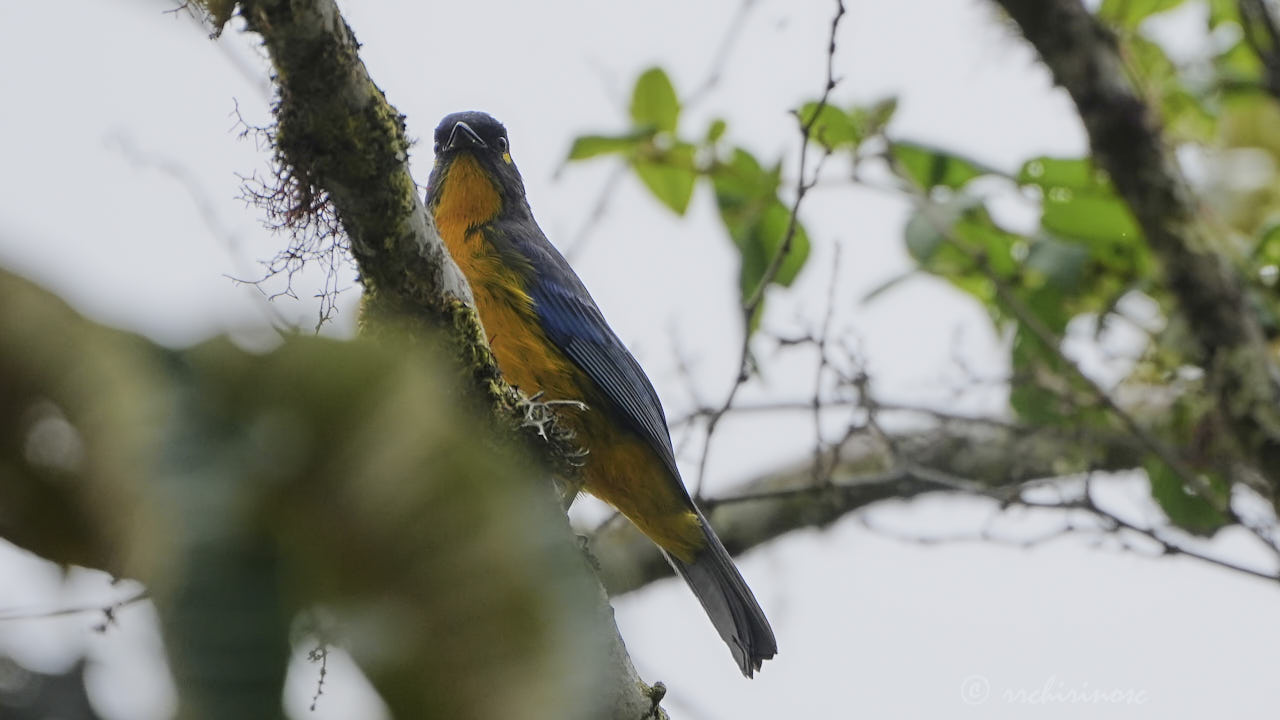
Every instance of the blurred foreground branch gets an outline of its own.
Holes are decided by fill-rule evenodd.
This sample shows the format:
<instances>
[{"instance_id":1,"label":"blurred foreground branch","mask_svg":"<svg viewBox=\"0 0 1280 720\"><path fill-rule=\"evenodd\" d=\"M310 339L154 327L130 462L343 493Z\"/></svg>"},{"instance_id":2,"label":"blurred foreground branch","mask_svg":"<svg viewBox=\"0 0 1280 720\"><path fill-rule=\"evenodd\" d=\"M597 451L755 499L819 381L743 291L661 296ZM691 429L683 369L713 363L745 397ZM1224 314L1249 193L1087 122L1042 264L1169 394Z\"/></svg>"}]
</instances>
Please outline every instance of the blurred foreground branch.
<instances>
[{"instance_id":1,"label":"blurred foreground branch","mask_svg":"<svg viewBox=\"0 0 1280 720\"><path fill-rule=\"evenodd\" d=\"M222 338L179 352L86 321L54 297L23 280L0 275L0 536L50 560L96 567L144 582L159 611L184 717L278 717L293 618L300 612L322 606L346 633L341 639L397 717L417 717L428 711L459 718L522 717L641 717L654 703L636 683L607 605L548 486L528 481L528 462L484 430L479 416L451 400L448 363L419 347L390 340L339 342L296 336L269 353L247 353Z\"/></svg>"}]
</instances>

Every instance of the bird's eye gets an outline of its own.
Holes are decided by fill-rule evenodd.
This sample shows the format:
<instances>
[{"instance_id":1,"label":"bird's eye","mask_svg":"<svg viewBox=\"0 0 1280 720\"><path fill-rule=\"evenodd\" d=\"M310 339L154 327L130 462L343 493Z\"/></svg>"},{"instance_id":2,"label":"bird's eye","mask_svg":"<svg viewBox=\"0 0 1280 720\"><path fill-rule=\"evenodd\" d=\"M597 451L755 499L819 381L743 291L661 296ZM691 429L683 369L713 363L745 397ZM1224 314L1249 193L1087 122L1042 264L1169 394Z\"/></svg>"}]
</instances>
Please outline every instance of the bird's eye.
<instances>
[{"instance_id":1,"label":"bird's eye","mask_svg":"<svg viewBox=\"0 0 1280 720\"><path fill-rule=\"evenodd\" d=\"M509 147L508 140L505 136L500 136L495 140L495 145L498 151L502 153L507 152Z\"/></svg>"},{"instance_id":2,"label":"bird's eye","mask_svg":"<svg viewBox=\"0 0 1280 720\"><path fill-rule=\"evenodd\" d=\"M438 155L440 152L442 147L440 142L436 141L433 146L433 153Z\"/></svg>"}]
</instances>

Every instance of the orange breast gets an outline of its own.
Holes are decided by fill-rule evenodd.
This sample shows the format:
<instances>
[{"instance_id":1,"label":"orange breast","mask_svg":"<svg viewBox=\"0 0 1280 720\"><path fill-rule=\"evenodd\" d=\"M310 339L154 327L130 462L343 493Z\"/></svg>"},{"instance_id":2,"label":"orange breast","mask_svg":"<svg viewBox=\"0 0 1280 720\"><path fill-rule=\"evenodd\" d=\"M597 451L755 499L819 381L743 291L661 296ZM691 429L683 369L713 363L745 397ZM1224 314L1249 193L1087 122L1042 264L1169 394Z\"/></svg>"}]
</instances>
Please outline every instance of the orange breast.
<instances>
[{"instance_id":1,"label":"orange breast","mask_svg":"<svg viewBox=\"0 0 1280 720\"><path fill-rule=\"evenodd\" d=\"M558 351L542 331L519 269L508 267L480 229L494 219L501 210L501 198L489 177L470 155L460 154L453 162L434 207L434 216L438 230L455 261L471 286L479 313L499 365L508 381L530 395L542 392L549 399L583 399L584 391L576 379L571 361Z\"/></svg>"},{"instance_id":2,"label":"orange breast","mask_svg":"<svg viewBox=\"0 0 1280 720\"><path fill-rule=\"evenodd\" d=\"M610 404L593 381L550 341L541 326L519 269L508 267L480 229L501 211L501 197L486 174L469 155L457 156L433 208L438 231L472 288L479 313L499 366L508 381L530 396L541 392L545 400L575 400L587 403L587 411L566 410L560 414L589 452L583 473L586 490L617 508L660 546L688 562L705 541L697 519L680 488L645 439L609 415Z\"/></svg>"}]
</instances>

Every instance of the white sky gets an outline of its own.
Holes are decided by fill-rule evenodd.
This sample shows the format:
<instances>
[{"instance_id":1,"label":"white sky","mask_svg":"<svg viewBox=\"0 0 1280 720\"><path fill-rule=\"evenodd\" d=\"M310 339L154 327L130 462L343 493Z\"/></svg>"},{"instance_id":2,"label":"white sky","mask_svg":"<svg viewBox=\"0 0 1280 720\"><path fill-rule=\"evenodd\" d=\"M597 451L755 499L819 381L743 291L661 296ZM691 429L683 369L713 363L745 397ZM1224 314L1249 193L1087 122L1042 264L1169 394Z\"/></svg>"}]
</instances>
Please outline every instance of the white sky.
<instances>
[{"instance_id":1,"label":"white sky","mask_svg":"<svg viewBox=\"0 0 1280 720\"><path fill-rule=\"evenodd\" d=\"M659 583L618 602L618 620L644 678L668 684L668 707L679 718L1008 717L1271 717L1275 708L1274 664L1280 644L1276 588L1183 560L1147 560L1072 538L1026 551L990 544L912 545L876 535L851 518L825 531L802 531L749 554L740 565L773 621L781 652L753 681L743 681L691 594L678 582ZM237 175L264 169L264 155L233 131L235 107L252 123L268 122L261 63L250 40L234 31L211 43L188 20L165 14L166 1L65 0L0 5L0 88L6 109L0 122L0 263L52 287L93 318L178 344L263 323L261 298L223 275L250 276L283 242L258 228L259 216L237 200ZM631 80L649 64L662 63L686 94L703 81L737 1L606 3L580 1L408 3L368 0L342 3L373 76L422 139L448 111L486 109L505 122L537 216L550 238L563 246L576 234L610 169L608 161L557 170L574 134L622 128ZM1080 154L1086 144L1065 97L980 0L851 1L840 35L835 102L843 105L899 95L895 135L958 149L1007 171L1036 154ZM907 206L889 194L840 187L816 190L803 208L816 248L795 290L771 295L766 326L781 331L802 329L822 310L835 243L841 243L836 327L850 328L882 397L974 411L1001 407L999 393L948 394L962 379L953 357L991 378L1005 371L998 343L979 308L934 280L913 280L869 306L857 302L869 289L909 267L900 238ZM689 390L677 371L677 350L691 360L701 399L717 401L732 377L736 360L735 264L707 189L700 186L687 219L675 218L628 178L575 265L607 316L648 370L673 417L690 407ZM697 135L715 115L730 118L729 138L768 159L795 152L798 137L787 111L821 90L831 3L760 0L753 8L718 87L684 118ZM96 618L0 623L0 647L39 667L55 670L83 646L101 660L91 672L102 712L113 718L164 718L171 690L146 678L156 666L149 608L122 612L119 627L101 636L84 631ZM806 417L730 421L713 449L708 480L711 493L807 452L812 430ZM67 595L56 572L18 552L0 552L0 608L47 608L108 593L97 574L75 573ZM980 528L992 512L982 503L930 500L875 510L870 519L916 535ZM293 677L296 716L345 719L366 705L358 677L336 665L317 713L307 713L314 672L304 666ZM809 391L810 359L781 360L749 397L795 398ZM1082 706L1063 701L1063 692L1119 691L1142 702ZM316 310L305 301L275 303L275 311L311 324ZM415 177L424 183L432 160L425 141L414 149ZM991 691L985 702L967 704L961 693L984 682ZM337 332L353 321L353 291L344 296ZM1142 486L1129 482L1116 495L1141 498ZM691 477L697 461L692 446L682 459Z\"/></svg>"}]
</instances>

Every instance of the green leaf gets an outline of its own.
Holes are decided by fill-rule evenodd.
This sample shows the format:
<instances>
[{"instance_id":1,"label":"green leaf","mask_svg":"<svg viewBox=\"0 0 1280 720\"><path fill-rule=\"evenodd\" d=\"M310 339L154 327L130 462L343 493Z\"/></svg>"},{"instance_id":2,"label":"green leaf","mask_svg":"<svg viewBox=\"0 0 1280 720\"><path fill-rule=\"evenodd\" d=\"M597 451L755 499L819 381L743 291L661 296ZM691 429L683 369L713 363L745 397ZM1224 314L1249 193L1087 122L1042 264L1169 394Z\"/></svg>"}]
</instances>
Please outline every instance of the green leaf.
<instances>
[{"instance_id":1,"label":"green leaf","mask_svg":"<svg viewBox=\"0 0 1280 720\"><path fill-rule=\"evenodd\" d=\"M1135 29L1143 20L1152 15L1172 9L1182 4L1186 0L1104 0L1097 14L1101 19L1129 30Z\"/></svg>"},{"instance_id":2,"label":"green leaf","mask_svg":"<svg viewBox=\"0 0 1280 720\"><path fill-rule=\"evenodd\" d=\"M1280 221L1273 221L1262 228L1259 234L1259 240L1252 253L1252 259L1256 265L1280 264Z\"/></svg>"},{"instance_id":3,"label":"green leaf","mask_svg":"<svg viewBox=\"0 0 1280 720\"><path fill-rule=\"evenodd\" d=\"M626 154L636 151L650 134L646 133L632 133L620 136L584 135L575 138L568 155L567 160L581 160L608 154Z\"/></svg>"},{"instance_id":4,"label":"green leaf","mask_svg":"<svg viewBox=\"0 0 1280 720\"><path fill-rule=\"evenodd\" d=\"M817 102L807 102L798 112L798 118L802 127L810 127L810 137L828 150L834 150L847 146L856 146L862 138L852 118L842 110L829 104L823 105L819 111Z\"/></svg>"},{"instance_id":5,"label":"green leaf","mask_svg":"<svg viewBox=\"0 0 1280 720\"><path fill-rule=\"evenodd\" d=\"M722 213L742 214L763 211L763 201L775 197L780 184L780 169L776 167L766 171L755 156L745 149L735 148L729 159L716 165L712 172L712 178L718 202Z\"/></svg>"},{"instance_id":6,"label":"green leaf","mask_svg":"<svg viewBox=\"0 0 1280 720\"><path fill-rule=\"evenodd\" d=\"M1027 161L1018 174L1018 182L1025 186L1040 188L1043 197L1041 223L1043 234L1032 242L1024 259L1025 274L1024 282L1030 289L1045 283L1062 291L1064 308L1071 313L1106 312L1118 296L1148 280L1154 271L1154 263L1137 224L1128 207L1116 194L1106 174L1096 170L1088 159L1042 157Z\"/></svg>"},{"instance_id":7,"label":"green leaf","mask_svg":"<svg viewBox=\"0 0 1280 720\"><path fill-rule=\"evenodd\" d=\"M1071 290L1079 287L1084 277L1085 266L1089 256L1088 250L1077 244L1065 242L1049 236L1043 236L1034 239L1030 244L1023 265L1029 280L1039 280L1061 290Z\"/></svg>"},{"instance_id":8,"label":"green leaf","mask_svg":"<svg viewBox=\"0 0 1280 720\"><path fill-rule=\"evenodd\" d=\"M1214 57L1214 68L1219 76L1219 82L1227 84L1229 90L1233 84L1243 86L1236 94L1251 95L1256 92L1256 84L1261 78L1264 71L1261 61L1247 41L1241 36L1240 40L1232 44Z\"/></svg>"},{"instance_id":9,"label":"green leaf","mask_svg":"<svg viewBox=\"0 0 1280 720\"><path fill-rule=\"evenodd\" d=\"M789 287L805 264L810 252L810 241L804 225L797 218L792 229L791 210L780 201L775 201L766 208L759 229L760 241L767 261L771 263L784 244L789 228L792 232L789 250L782 260L772 282L780 286ZM761 277L756 277L757 284Z\"/></svg>"},{"instance_id":10,"label":"green leaf","mask_svg":"<svg viewBox=\"0 0 1280 720\"><path fill-rule=\"evenodd\" d=\"M739 281L741 297L744 305L756 290L786 239L791 222L790 209L779 199L780 167L764 168L752 154L742 148L736 148L730 158L716 166L711 175L721 218L739 252L741 263ZM804 265L810 252L810 240L804 225L797 220L791 232L791 245L771 283L784 286L790 285ZM750 321L748 332L754 331L759 314Z\"/></svg>"},{"instance_id":11,"label":"green leaf","mask_svg":"<svg viewBox=\"0 0 1280 720\"><path fill-rule=\"evenodd\" d=\"M864 139L880 134L891 120L897 109L897 97L890 97L879 101L870 106L854 106L848 113L855 126L859 138Z\"/></svg>"},{"instance_id":12,"label":"green leaf","mask_svg":"<svg viewBox=\"0 0 1280 720\"><path fill-rule=\"evenodd\" d=\"M909 142L893 142L890 147L890 153L896 162L908 176L919 186L925 189L940 186L957 189L976 177L994 172L994 170L974 161L925 145Z\"/></svg>"},{"instance_id":13,"label":"green leaf","mask_svg":"<svg viewBox=\"0 0 1280 720\"><path fill-rule=\"evenodd\" d=\"M1172 522L1183 529L1197 534L1208 535L1227 524L1228 520L1207 498L1202 497L1191 488L1185 487L1182 481L1174 471L1157 458L1149 458L1144 464L1150 482L1152 496ZM1225 502L1229 492L1225 482L1216 475L1207 478L1211 492L1215 494L1217 502Z\"/></svg>"},{"instance_id":14,"label":"green leaf","mask_svg":"<svg viewBox=\"0 0 1280 720\"><path fill-rule=\"evenodd\" d=\"M780 167L775 167L767 171L749 151L736 147L729 159L716 165L712 172L712 181L721 218L735 243L741 248L745 238L749 236L770 203L775 202L780 182Z\"/></svg>"},{"instance_id":15,"label":"green leaf","mask_svg":"<svg viewBox=\"0 0 1280 720\"><path fill-rule=\"evenodd\" d=\"M630 111L634 125L673 133L676 129L680 106L675 90L666 73L660 68L655 67L647 70L638 77L633 93Z\"/></svg>"},{"instance_id":16,"label":"green leaf","mask_svg":"<svg viewBox=\"0 0 1280 720\"><path fill-rule=\"evenodd\" d=\"M810 136L813 141L832 151L844 148L855 148L868 138L880 134L892 118L897 106L897 98L887 98L868 106L854 106L846 110L825 103L819 113L817 101L806 102L797 112L797 118L803 127L813 121Z\"/></svg>"},{"instance_id":17,"label":"green leaf","mask_svg":"<svg viewBox=\"0 0 1280 720\"><path fill-rule=\"evenodd\" d=\"M632 166L640 179L659 200L678 215L683 215L688 207L697 177L697 173L694 163L694 148L686 144L682 144L665 152L635 159Z\"/></svg>"},{"instance_id":18,"label":"green leaf","mask_svg":"<svg viewBox=\"0 0 1280 720\"><path fill-rule=\"evenodd\" d=\"M1087 158L1058 158L1043 156L1026 161L1017 175L1017 182L1021 185L1034 185L1046 190L1059 187L1074 188L1090 188L1106 184L1105 175L1095 169Z\"/></svg>"},{"instance_id":19,"label":"green leaf","mask_svg":"<svg viewBox=\"0 0 1280 720\"><path fill-rule=\"evenodd\" d=\"M902 283L916 276L919 271L912 269L910 270L896 274L881 282L860 298L860 304L866 304L877 299L882 295L892 290Z\"/></svg>"},{"instance_id":20,"label":"green leaf","mask_svg":"<svg viewBox=\"0 0 1280 720\"><path fill-rule=\"evenodd\" d=\"M1047 347L1023 324L1019 323L1013 337L1011 349L1011 366L1016 380L1011 384L1009 405L1019 420L1034 426L1058 425L1071 416L1073 410L1064 398L1069 386L1061 374L1060 362L1054 349Z\"/></svg>"},{"instance_id":21,"label":"green leaf","mask_svg":"<svg viewBox=\"0 0 1280 720\"><path fill-rule=\"evenodd\" d=\"M1088 159L1039 157L1026 162L1017 175L1019 184L1039 187L1043 195L1041 227L1062 239L1078 241L1089 249L1093 258L1117 269L1128 270L1144 267L1146 253L1141 231L1126 203L1116 195L1106 175L1096 170Z\"/></svg>"},{"instance_id":22,"label":"green leaf","mask_svg":"<svg viewBox=\"0 0 1280 720\"><path fill-rule=\"evenodd\" d=\"M705 136L707 143L713 144L719 141L723 136L727 128L726 121L721 118L716 118L710 124Z\"/></svg>"},{"instance_id":23,"label":"green leaf","mask_svg":"<svg viewBox=\"0 0 1280 720\"><path fill-rule=\"evenodd\" d=\"M1089 194L1062 188L1046 193L1041 221L1043 228L1061 237L1072 238L1084 241L1092 248L1103 249L1102 243L1117 241L1107 249L1124 254L1122 248L1133 250L1135 245L1141 242L1142 236L1136 221L1126 204L1114 196Z\"/></svg>"},{"instance_id":24,"label":"green leaf","mask_svg":"<svg viewBox=\"0 0 1280 720\"><path fill-rule=\"evenodd\" d=\"M1064 298L1065 291L1058 286L1043 284L1036 287L1020 289L1017 293L1026 309L1049 331L1060 338L1064 334L1071 317ZM1055 369L1061 372L1060 359L1054 354L1048 356L1054 361Z\"/></svg>"},{"instance_id":25,"label":"green leaf","mask_svg":"<svg viewBox=\"0 0 1280 720\"><path fill-rule=\"evenodd\" d=\"M974 272L978 267L974 258L981 257L991 271L1002 277L1012 276L1016 268L1011 249L1020 237L1004 230L994 223L980 197L959 194L945 203L932 203L919 209L908 221L904 234L908 252L925 269L953 280L959 275Z\"/></svg>"},{"instance_id":26,"label":"green leaf","mask_svg":"<svg viewBox=\"0 0 1280 720\"><path fill-rule=\"evenodd\" d=\"M1237 0L1208 0L1209 14L1209 25L1210 29L1216 29L1220 23L1229 22L1239 24L1240 22Z\"/></svg>"},{"instance_id":27,"label":"green leaf","mask_svg":"<svg viewBox=\"0 0 1280 720\"><path fill-rule=\"evenodd\" d=\"M954 224L955 217L945 217L931 216L921 212L916 212L909 219L904 229L904 238L908 253L922 266L926 266L933 258L946 240L943 230ZM943 228L939 229L938 224L943 224Z\"/></svg>"},{"instance_id":28,"label":"green leaf","mask_svg":"<svg viewBox=\"0 0 1280 720\"><path fill-rule=\"evenodd\" d=\"M930 266L949 237L955 237L956 225L965 214L981 206L982 202L980 198L962 194L956 196L946 203L930 203L921 207L910 217L904 229L904 237L908 253L925 269L938 273L940 268Z\"/></svg>"},{"instance_id":29,"label":"green leaf","mask_svg":"<svg viewBox=\"0 0 1280 720\"><path fill-rule=\"evenodd\" d=\"M996 319L1004 319L1003 310L997 302L993 276L1010 283L1016 275L1017 265L1013 255L1013 248L1023 242L1022 238L999 227L987 211L982 199L961 193L944 203L931 203L921 208L909 219L903 233L907 249L922 269L947 280L959 289L980 301Z\"/></svg>"},{"instance_id":30,"label":"green leaf","mask_svg":"<svg viewBox=\"0 0 1280 720\"><path fill-rule=\"evenodd\" d=\"M734 239L740 253L741 264L739 281L741 301L745 306L760 285L768 269L783 246L791 220L790 210L775 198L758 217L756 222L748 227L740 228ZM787 286L791 284L807 260L810 250L810 240L803 224L797 220L792 231L791 244L772 280L772 284ZM757 319L754 318L750 329L754 330Z\"/></svg>"},{"instance_id":31,"label":"green leaf","mask_svg":"<svg viewBox=\"0 0 1280 720\"><path fill-rule=\"evenodd\" d=\"M1063 418L1060 398L1052 392L1032 383L1018 382L1011 386L1010 391L1009 404L1017 419L1031 426L1050 426L1060 424Z\"/></svg>"}]
</instances>

